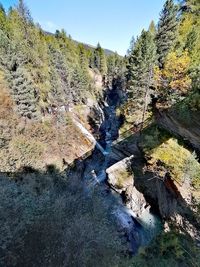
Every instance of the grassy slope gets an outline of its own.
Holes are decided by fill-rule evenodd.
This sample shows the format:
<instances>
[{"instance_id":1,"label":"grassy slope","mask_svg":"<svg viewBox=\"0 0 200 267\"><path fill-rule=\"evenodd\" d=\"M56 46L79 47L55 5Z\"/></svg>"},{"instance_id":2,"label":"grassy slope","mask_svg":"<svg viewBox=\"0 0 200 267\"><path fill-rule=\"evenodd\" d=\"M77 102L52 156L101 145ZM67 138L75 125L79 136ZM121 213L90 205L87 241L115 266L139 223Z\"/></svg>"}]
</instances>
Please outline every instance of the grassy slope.
<instances>
[{"instance_id":1,"label":"grassy slope","mask_svg":"<svg viewBox=\"0 0 200 267\"><path fill-rule=\"evenodd\" d=\"M17 114L8 88L1 72L0 83L0 130L1 134L0 141L0 158L1 160L0 171L14 171L24 166L30 166L36 168L44 168L46 165L53 164L62 169L63 165L63 162L70 163L75 159L80 157L91 150L93 146L83 135L77 127L75 126L69 113L43 117L43 121L31 121L20 118Z\"/></svg>"}]
</instances>

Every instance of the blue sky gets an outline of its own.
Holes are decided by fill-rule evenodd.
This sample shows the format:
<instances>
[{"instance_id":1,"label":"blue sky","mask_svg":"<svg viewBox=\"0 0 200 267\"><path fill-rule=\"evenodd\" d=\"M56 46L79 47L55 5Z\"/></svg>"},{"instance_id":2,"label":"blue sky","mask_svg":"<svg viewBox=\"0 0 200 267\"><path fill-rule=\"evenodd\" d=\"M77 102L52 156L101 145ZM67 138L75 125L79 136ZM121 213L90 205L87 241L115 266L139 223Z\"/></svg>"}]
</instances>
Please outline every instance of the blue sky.
<instances>
[{"instance_id":1,"label":"blue sky","mask_svg":"<svg viewBox=\"0 0 200 267\"><path fill-rule=\"evenodd\" d=\"M119 54L124 55L128 49L130 41L133 35L136 37L141 31L143 28L147 29L151 21L151 20L158 21L159 15L165 0L25 0L25 2L29 8L35 21L40 23L40 24L45 30L53 32L57 29L64 28L67 33L71 35L73 39L93 45L95 45L100 41L101 46L118 52ZM17 0L0 0L3 6L7 8L17 3Z\"/></svg>"}]
</instances>

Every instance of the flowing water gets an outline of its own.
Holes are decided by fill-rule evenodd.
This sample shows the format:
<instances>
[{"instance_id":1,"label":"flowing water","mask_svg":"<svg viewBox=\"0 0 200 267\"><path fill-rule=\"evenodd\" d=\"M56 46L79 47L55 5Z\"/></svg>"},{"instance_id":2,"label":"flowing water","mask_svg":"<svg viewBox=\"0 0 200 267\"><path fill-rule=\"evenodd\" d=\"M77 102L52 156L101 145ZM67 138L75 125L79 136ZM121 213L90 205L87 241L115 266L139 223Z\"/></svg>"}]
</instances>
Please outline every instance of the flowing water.
<instances>
[{"instance_id":1,"label":"flowing water","mask_svg":"<svg viewBox=\"0 0 200 267\"><path fill-rule=\"evenodd\" d=\"M107 153L104 149L98 142L90 132L79 122L77 118L73 118L73 121L75 124L81 131L86 137L89 141L91 141L94 145L95 146L100 150L103 155L106 155Z\"/></svg>"},{"instance_id":2,"label":"flowing water","mask_svg":"<svg viewBox=\"0 0 200 267\"><path fill-rule=\"evenodd\" d=\"M75 121L76 124L86 137L96 145L96 148L93 153L89 158L84 161L85 168L84 172L83 177L85 181L87 190L91 190L95 187L100 185L104 185L107 191L108 186L106 183L107 177L106 170L109 166L110 153L112 144L113 141L117 139L118 135L118 131L120 124L115 111L117 105L111 105L104 108L105 120L102 124L100 129L101 135L101 139L98 143L92 134L88 132L82 124L76 120ZM122 199L120 195L111 189L110 190L110 196L115 198L115 204L111 213L115 217L120 228L125 232L130 245L130 250L132 254L137 253L139 247L147 245L157 234L162 228L160 220L156 215L150 213L149 210L144 210L139 218L134 214L132 210L128 209L124 204Z\"/></svg>"}]
</instances>

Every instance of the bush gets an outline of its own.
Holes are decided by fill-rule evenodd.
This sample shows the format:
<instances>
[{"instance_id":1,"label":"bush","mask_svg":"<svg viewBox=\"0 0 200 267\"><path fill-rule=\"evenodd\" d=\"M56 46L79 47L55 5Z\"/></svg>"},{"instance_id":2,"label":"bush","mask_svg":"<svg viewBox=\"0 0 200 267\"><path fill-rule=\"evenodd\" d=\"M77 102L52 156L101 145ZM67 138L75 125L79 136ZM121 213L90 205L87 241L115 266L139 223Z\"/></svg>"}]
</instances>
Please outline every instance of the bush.
<instances>
[{"instance_id":1,"label":"bush","mask_svg":"<svg viewBox=\"0 0 200 267\"><path fill-rule=\"evenodd\" d=\"M160 234L148 248L141 250L139 254L132 262L134 262L129 266L135 267L139 267L141 266L146 267L150 266L155 267L198 267L200 263L200 254L199 248L196 247L193 240L189 237L181 234L175 231Z\"/></svg>"},{"instance_id":2,"label":"bush","mask_svg":"<svg viewBox=\"0 0 200 267\"><path fill-rule=\"evenodd\" d=\"M192 185L198 190L200 183L199 175L200 177L200 165L195 154L191 152L178 143L178 140L173 138L166 132L158 128L154 125L149 128L144 130L142 137L141 145L147 157L150 164L156 164L157 162L161 162L165 168L169 171L172 178L179 183L183 183L188 178Z\"/></svg>"},{"instance_id":3,"label":"bush","mask_svg":"<svg viewBox=\"0 0 200 267\"><path fill-rule=\"evenodd\" d=\"M74 177L70 179L63 173L59 173L55 168L51 171L47 173L43 173L29 169L26 173L18 173L9 181L5 175L0 175L0 222L1 226L0 241L0 266L8 267L13 266L19 267L24 266L46 267L81 266L90 267L97 266L108 267L119 266L121 257L125 247L122 243L123 239L119 237L116 226L110 214L113 202L104 199L103 195L95 190L89 197L84 190L83 184Z\"/></svg>"},{"instance_id":4,"label":"bush","mask_svg":"<svg viewBox=\"0 0 200 267\"><path fill-rule=\"evenodd\" d=\"M27 137L20 135L13 138L9 145L10 147L10 152L15 160L16 158L18 169L22 166L33 166L31 167L37 166L37 162L38 163L42 160L42 156L44 152L45 146L44 144L36 140L32 139L28 139L28 135ZM38 166L40 165L39 163Z\"/></svg>"}]
</instances>

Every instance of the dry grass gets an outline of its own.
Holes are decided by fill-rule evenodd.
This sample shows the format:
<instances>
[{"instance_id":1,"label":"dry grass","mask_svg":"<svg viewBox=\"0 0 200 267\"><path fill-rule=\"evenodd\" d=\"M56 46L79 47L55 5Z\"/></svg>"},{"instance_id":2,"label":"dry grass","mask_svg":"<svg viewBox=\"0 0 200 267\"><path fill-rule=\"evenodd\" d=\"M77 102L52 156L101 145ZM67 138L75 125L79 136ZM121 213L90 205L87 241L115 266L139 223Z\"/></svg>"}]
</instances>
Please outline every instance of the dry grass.
<instances>
[{"instance_id":1,"label":"dry grass","mask_svg":"<svg viewBox=\"0 0 200 267\"><path fill-rule=\"evenodd\" d=\"M74 124L70 114L59 114L56 116L48 116L43 118L43 121L37 121L27 120L19 117L15 111L15 106L4 78L2 72L0 72L0 171L13 171L24 166L30 166L36 168L43 169L48 164L54 164L61 169L64 168L63 162L70 163L74 161L74 159L81 157L86 153L93 148L93 145L88 141Z\"/></svg>"}]
</instances>

